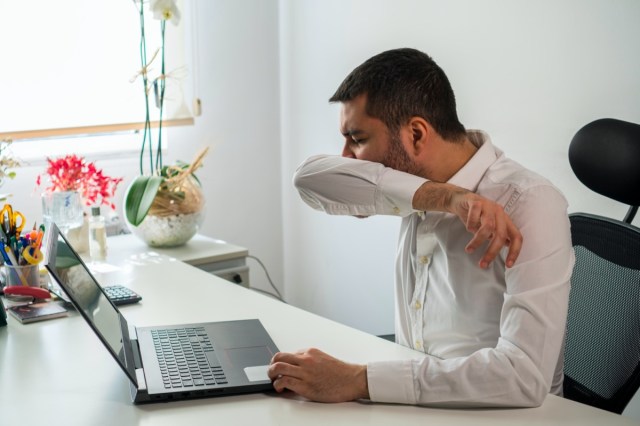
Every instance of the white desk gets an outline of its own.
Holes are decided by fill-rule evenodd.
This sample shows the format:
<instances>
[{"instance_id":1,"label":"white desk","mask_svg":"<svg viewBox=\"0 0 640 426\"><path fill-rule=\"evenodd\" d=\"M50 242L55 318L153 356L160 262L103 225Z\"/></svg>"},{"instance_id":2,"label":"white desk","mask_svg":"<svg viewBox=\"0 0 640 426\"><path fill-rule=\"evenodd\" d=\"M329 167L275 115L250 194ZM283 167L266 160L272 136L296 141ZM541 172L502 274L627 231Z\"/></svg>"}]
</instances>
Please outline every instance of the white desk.
<instances>
[{"instance_id":1,"label":"white desk","mask_svg":"<svg viewBox=\"0 0 640 426\"><path fill-rule=\"evenodd\" d=\"M109 237L107 241L108 262L119 264L131 258L154 254L166 255L238 284L249 287L249 269L245 262L249 251L245 248L198 234L184 245L173 248L151 248L132 234ZM88 260L88 252L83 255Z\"/></svg>"},{"instance_id":2,"label":"white desk","mask_svg":"<svg viewBox=\"0 0 640 426\"><path fill-rule=\"evenodd\" d=\"M70 317L23 325L11 318L7 327L0 327L0 425L161 425L181 426L203 424L228 425L343 425L347 424L400 425L572 425L635 425L630 419L549 395L542 407L531 409L467 410L442 409L358 402L338 404L322 404L309 402L288 394L265 393L135 406L130 402L127 378L83 320L74 312ZM156 254L127 261L121 270L100 277L105 285L126 278L127 285L143 295L142 303L121 308L129 322L139 326L251 318L259 318L281 350L289 352L314 345L344 360L363 363L368 360L405 359L420 356L417 352L303 311L246 289L178 261Z\"/></svg>"}]
</instances>

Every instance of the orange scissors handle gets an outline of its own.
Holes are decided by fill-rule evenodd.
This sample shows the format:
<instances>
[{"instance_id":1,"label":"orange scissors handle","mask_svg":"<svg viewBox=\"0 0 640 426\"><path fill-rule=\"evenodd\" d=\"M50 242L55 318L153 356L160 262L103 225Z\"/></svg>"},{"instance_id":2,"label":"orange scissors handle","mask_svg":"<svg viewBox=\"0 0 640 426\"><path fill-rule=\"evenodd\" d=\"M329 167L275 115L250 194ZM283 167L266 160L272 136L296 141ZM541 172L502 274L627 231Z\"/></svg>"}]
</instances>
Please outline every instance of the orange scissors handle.
<instances>
[{"instance_id":1,"label":"orange scissors handle","mask_svg":"<svg viewBox=\"0 0 640 426\"><path fill-rule=\"evenodd\" d=\"M25 225L25 219L24 215L20 212L13 210L11 204L5 204L3 208L0 212L0 219L4 227L5 217L7 222L7 228L4 230L7 235L13 235L20 234Z\"/></svg>"},{"instance_id":2,"label":"orange scissors handle","mask_svg":"<svg viewBox=\"0 0 640 426\"><path fill-rule=\"evenodd\" d=\"M21 232L25 225L25 219L24 215L20 212L16 211L14 211L13 216L13 228L18 236ZM19 219L19 224L18 222Z\"/></svg>"}]
</instances>

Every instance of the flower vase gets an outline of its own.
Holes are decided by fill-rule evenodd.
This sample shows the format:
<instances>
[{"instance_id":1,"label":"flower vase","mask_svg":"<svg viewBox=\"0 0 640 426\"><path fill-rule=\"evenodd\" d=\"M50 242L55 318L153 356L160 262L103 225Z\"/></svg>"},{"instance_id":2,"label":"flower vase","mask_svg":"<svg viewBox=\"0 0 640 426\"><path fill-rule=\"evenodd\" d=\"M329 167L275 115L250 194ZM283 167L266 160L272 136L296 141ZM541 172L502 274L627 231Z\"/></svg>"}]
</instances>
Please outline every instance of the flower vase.
<instances>
[{"instance_id":1,"label":"flower vase","mask_svg":"<svg viewBox=\"0 0 640 426\"><path fill-rule=\"evenodd\" d=\"M54 222L62 232L66 235L70 229L82 226L84 221L83 214L83 202L81 194L77 191L49 191L42 194L42 208L43 218L45 225Z\"/></svg>"},{"instance_id":2,"label":"flower vase","mask_svg":"<svg viewBox=\"0 0 640 426\"><path fill-rule=\"evenodd\" d=\"M176 182L170 179L161 185L147 214L141 223L137 226L130 223L124 214L127 225L131 232L151 247L174 247L182 245L189 241L198 231L204 219L205 207L205 202L201 186L195 178L190 174Z\"/></svg>"}]
</instances>

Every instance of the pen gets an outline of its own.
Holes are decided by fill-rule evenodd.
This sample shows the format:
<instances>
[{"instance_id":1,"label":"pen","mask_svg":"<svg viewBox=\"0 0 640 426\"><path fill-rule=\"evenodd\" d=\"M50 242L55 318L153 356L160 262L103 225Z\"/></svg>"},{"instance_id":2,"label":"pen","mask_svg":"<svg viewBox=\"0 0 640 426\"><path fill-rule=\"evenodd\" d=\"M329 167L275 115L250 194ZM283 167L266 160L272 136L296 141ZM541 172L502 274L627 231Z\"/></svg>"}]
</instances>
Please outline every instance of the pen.
<instances>
[{"instance_id":1,"label":"pen","mask_svg":"<svg viewBox=\"0 0 640 426\"><path fill-rule=\"evenodd\" d=\"M5 245L4 248L4 250L9 261L9 265L12 265L17 266L17 261L14 254L12 250L9 246Z\"/></svg>"},{"instance_id":2,"label":"pen","mask_svg":"<svg viewBox=\"0 0 640 426\"><path fill-rule=\"evenodd\" d=\"M38 232L37 234L35 246L36 248L40 248L41 247L41 243L44 235L44 226L42 225L39 227L41 228Z\"/></svg>"},{"instance_id":3,"label":"pen","mask_svg":"<svg viewBox=\"0 0 640 426\"><path fill-rule=\"evenodd\" d=\"M10 260L5 251L5 245L4 241L0 241L0 256L1 254L3 259L5 263L6 264L10 264Z\"/></svg>"},{"instance_id":4,"label":"pen","mask_svg":"<svg viewBox=\"0 0 640 426\"><path fill-rule=\"evenodd\" d=\"M13 265L18 266L17 260L14 255L10 248L5 245L4 250L8 257L10 261L9 265ZM12 270L18 277L23 286L28 286L28 284L24 276L20 270L19 268L13 268Z\"/></svg>"}]
</instances>

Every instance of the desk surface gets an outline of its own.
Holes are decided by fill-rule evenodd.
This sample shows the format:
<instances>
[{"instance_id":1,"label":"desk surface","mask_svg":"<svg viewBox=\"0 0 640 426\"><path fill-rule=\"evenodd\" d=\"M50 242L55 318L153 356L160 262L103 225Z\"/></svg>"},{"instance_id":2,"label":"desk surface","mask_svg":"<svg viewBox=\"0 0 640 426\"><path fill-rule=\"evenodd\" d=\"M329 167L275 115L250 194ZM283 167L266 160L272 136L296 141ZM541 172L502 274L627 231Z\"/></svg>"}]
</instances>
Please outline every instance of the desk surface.
<instances>
[{"instance_id":1,"label":"desk surface","mask_svg":"<svg viewBox=\"0 0 640 426\"><path fill-rule=\"evenodd\" d=\"M542 407L533 409L465 410L441 409L360 402L337 404L312 403L290 394L265 393L135 406L130 402L127 378L79 315L73 311L70 317L23 325L11 318L7 327L0 327L0 425L48 424L83 425L172 425L207 424L230 425L332 425L355 424L511 425L515 424L560 425L630 425L635 423L630 419L553 396L548 396ZM101 283L123 282L143 295L143 302L120 309L128 321L138 326L172 324L250 318L259 318L281 350L289 352L314 345L344 360L363 363L368 360L407 359L421 356L417 352L309 313L233 284L166 256L151 254L125 262L119 271L99 274Z\"/></svg>"},{"instance_id":2,"label":"desk surface","mask_svg":"<svg viewBox=\"0 0 640 426\"><path fill-rule=\"evenodd\" d=\"M117 236L109 237L107 241L108 247L108 258L110 263L126 261L129 257L151 253L159 254L174 258L192 265L197 266L217 262L246 257L249 251L243 247L227 243L224 241L208 237L198 234L185 244L181 246L173 248L151 248L138 238L131 234Z\"/></svg>"}]
</instances>

